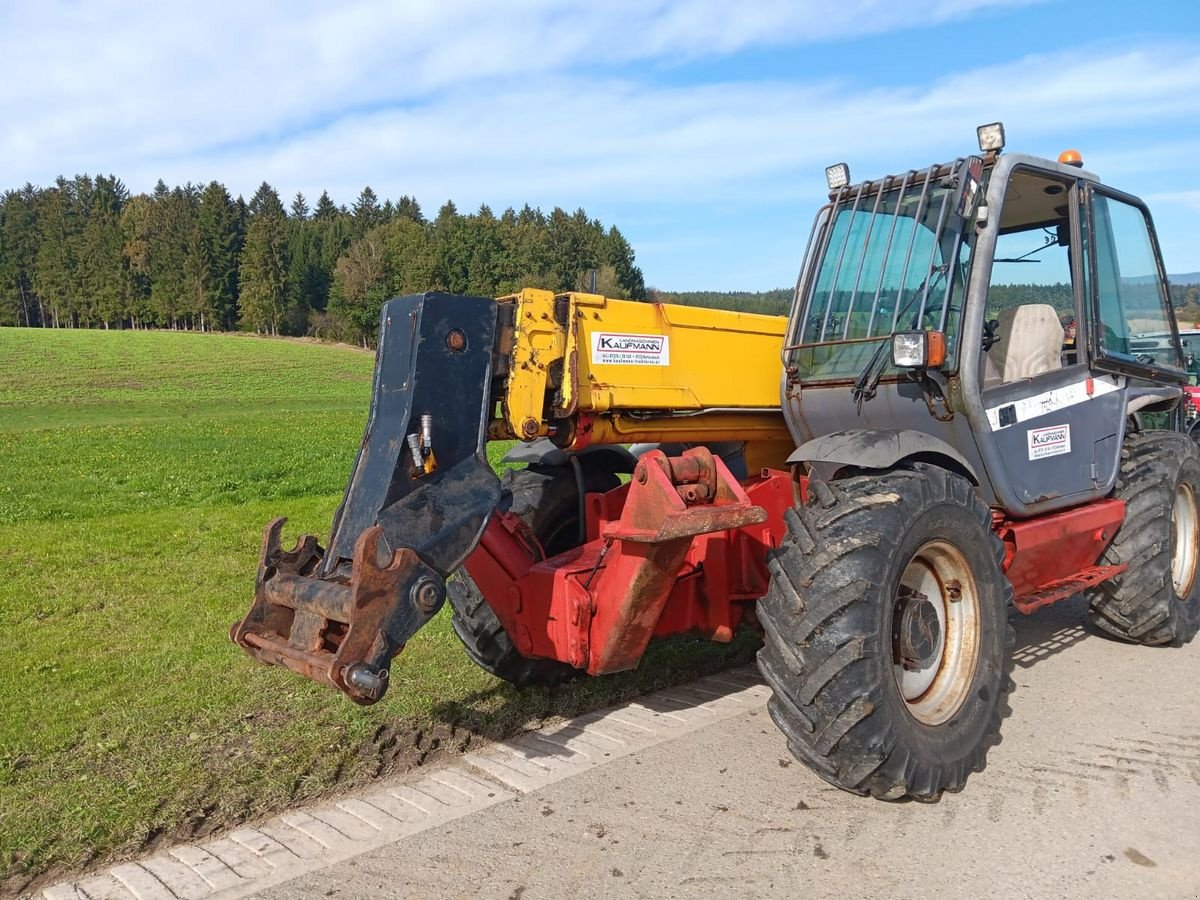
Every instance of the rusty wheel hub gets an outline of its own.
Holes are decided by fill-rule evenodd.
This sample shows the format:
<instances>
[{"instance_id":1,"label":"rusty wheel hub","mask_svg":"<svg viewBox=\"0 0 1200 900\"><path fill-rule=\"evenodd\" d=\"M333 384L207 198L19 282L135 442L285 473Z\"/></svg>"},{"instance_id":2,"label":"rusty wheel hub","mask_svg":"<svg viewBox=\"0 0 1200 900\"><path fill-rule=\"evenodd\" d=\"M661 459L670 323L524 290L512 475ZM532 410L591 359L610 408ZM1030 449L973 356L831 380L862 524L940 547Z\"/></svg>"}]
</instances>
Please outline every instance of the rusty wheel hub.
<instances>
[{"instance_id":1,"label":"rusty wheel hub","mask_svg":"<svg viewBox=\"0 0 1200 900\"><path fill-rule=\"evenodd\" d=\"M960 708L973 683L980 655L980 610L978 594L969 564L961 552L948 541L933 540L920 547L903 569L893 608L891 633L893 670L900 693L910 714L923 725L937 726L949 721Z\"/></svg>"}]
</instances>

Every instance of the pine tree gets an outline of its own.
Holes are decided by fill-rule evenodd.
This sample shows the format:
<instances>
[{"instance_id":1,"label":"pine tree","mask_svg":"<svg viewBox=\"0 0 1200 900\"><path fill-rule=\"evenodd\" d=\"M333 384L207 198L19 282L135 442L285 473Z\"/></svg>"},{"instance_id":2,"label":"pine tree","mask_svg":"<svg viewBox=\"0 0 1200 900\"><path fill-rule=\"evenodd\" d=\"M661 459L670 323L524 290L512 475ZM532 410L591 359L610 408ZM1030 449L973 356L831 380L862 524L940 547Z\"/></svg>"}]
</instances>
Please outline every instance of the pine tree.
<instances>
[{"instance_id":1,"label":"pine tree","mask_svg":"<svg viewBox=\"0 0 1200 900\"><path fill-rule=\"evenodd\" d=\"M616 281L623 293L619 295L636 299L645 299L645 287L643 274L640 268L635 265L635 255L631 246L616 226L611 226L604 240L603 258L605 263L613 268Z\"/></svg>"},{"instance_id":2,"label":"pine tree","mask_svg":"<svg viewBox=\"0 0 1200 900\"><path fill-rule=\"evenodd\" d=\"M397 201L396 208L396 217L405 219L418 224L425 224L425 219L422 213L420 205L415 198L408 195L404 195Z\"/></svg>"},{"instance_id":3,"label":"pine tree","mask_svg":"<svg viewBox=\"0 0 1200 900\"><path fill-rule=\"evenodd\" d=\"M248 205L248 221L252 222L254 218L264 214L275 216L281 220L287 218L278 192L268 183L264 180L259 186Z\"/></svg>"},{"instance_id":4,"label":"pine tree","mask_svg":"<svg viewBox=\"0 0 1200 900\"><path fill-rule=\"evenodd\" d=\"M351 244L353 226L349 216L335 207L332 213L314 222L315 235L313 252L316 257L317 269L320 274L320 284L315 286L317 292L313 304L318 311L326 310L331 302L331 293L335 270L338 260L348 249Z\"/></svg>"},{"instance_id":5,"label":"pine tree","mask_svg":"<svg viewBox=\"0 0 1200 900\"><path fill-rule=\"evenodd\" d=\"M430 289L435 280L436 256L429 229L422 225L406 218L396 218L384 231L384 249L390 262L391 280L387 292L389 296L419 293Z\"/></svg>"},{"instance_id":6,"label":"pine tree","mask_svg":"<svg viewBox=\"0 0 1200 900\"><path fill-rule=\"evenodd\" d=\"M306 332L310 311L324 309L327 303L329 275L321 266L321 255L319 223L304 221L292 221L288 246L289 266L287 280L287 298L286 331L298 334Z\"/></svg>"},{"instance_id":7,"label":"pine tree","mask_svg":"<svg viewBox=\"0 0 1200 900\"><path fill-rule=\"evenodd\" d=\"M120 181L113 176L107 178L97 176L91 195L91 208L82 232L79 247L80 280L86 295L88 310L106 330L113 324L121 324L127 317L127 278L122 252L121 213L128 199L128 192Z\"/></svg>"},{"instance_id":8,"label":"pine tree","mask_svg":"<svg viewBox=\"0 0 1200 900\"><path fill-rule=\"evenodd\" d=\"M287 223L282 204L277 193L265 181L256 192L249 205L250 215L240 269L240 298L244 324L260 333L278 334L286 313L288 260L287 255Z\"/></svg>"},{"instance_id":9,"label":"pine tree","mask_svg":"<svg viewBox=\"0 0 1200 900\"><path fill-rule=\"evenodd\" d=\"M598 223L594 224L589 221L584 210L578 209L574 214L568 215L561 209L556 207L548 218L549 244L551 251L550 267L556 281L555 290L568 290L577 289L590 270L599 268L600 262L599 246L601 239Z\"/></svg>"},{"instance_id":10,"label":"pine tree","mask_svg":"<svg viewBox=\"0 0 1200 900\"><path fill-rule=\"evenodd\" d=\"M123 209L120 221L126 277L126 313L133 328L146 327L155 322L150 302L151 284L149 256L150 233L154 200L150 195L141 194L132 197Z\"/></svg>"},{"instance_id":11,"label":"pine tree","mask_svg":"<svg viewBox=\"0 0 1200 900\"><path fill-rule=\"evenodd\" d=\"M230 330L236 325L238 280L238 263L244 237L238 206L221 183L212 180L201 194L197 216L208 267L208 289L211 298L208 307L214 319L210 325Z\"/></svg>"},{"instance_id":12,"label":"pine tree","mask_svg":"<svg viewBox=\"0 0 1200 900\"><path fill-rule=\"evenodd\" d=\"M471 252L470 242L465 222L452 201L447 201L441 208L431 227L435 262L432 287L454 293L464 293L468 290Z\"/></svg>"},{"instance_id":13,"label":"pine tree","mask_svg":"<svg viewBox=\"0 0 1200 900\"><path fill-rule=\"evenodd\" d=\"M468 249L466 280L466 292L484 296L492 296L497 293L502 274L501 260L506 254L501 226L489 207L485 203L474 216L468 218L465 223L465 243Z\"/></svg>"},{"instance_id":14,"label":"pine tree","mask_svg":"<svg viewBox=\"0 0 1200 900\"><path fill-rule=\"evenodd\" d=\"M309 215L309 210L306 199L302 192L297 191L292 201L290 208L290 216L299 221L303 221L307 219Z\"/></svg>"},{"instance_id":15,"label":"pine tree","mask_svg":"<svg viewBox=\"0 0 1200 900\"><path fill-rule=\"evenodd\" d=\"M208 247L203 230L197 221L189 233L182 279L181 310L198 324L200 331L209 330L218 318L217 295L213 281Z\"/></svg>"},{"instance_id":16,"label":"pine tree","mask_svg":"<svg viewBox=\"0 0 1200 900\"><path fill-rule=\"evenodd\" d=\"M318 221L326 221L335 217L338 213L338 209L329 196L327 191L323 191L318 201L317 205L313 214L313 218Z\"/></svg>"},{"instance_id":17,"label":"pine tree","mask_svg":"<svg viewBox=\"0 0 1200 900\"><path fill-rule=\"evenodd\" d=\"M6 326L20 323L20 308L17 301L19 295L7 288L3 281L8 281L8 273L12 265L8 262L9 252L4 240L4 232L5 206L9 195L0 196L0 326Z\"/></svg>"},{"instance_id":18,"label":"pine tree","mask_svg":"<svg viewBox=\"0 0 1200 900\"><path fill-rule=\"evenodd\" d=\"M352 209L355 237L361 237L368 231L382 222L382 211L376 193L368 186L363 188Z\"/></svg>"},{"instance_id":19,"label":"pine tree","mask_svg":"<svg viewBox=\"0 0 1200 900\"><path fill-rule=\"evenodd\" d=\"M169 190L160 178L154 190L146 235L146 267L150 281L150 305L154 319L162 326L174 329L185 325L184 274L188 243L197 212L193 205L193 192L179 187Z\"/></svg>"},{"instance_id":20,"label":"pine tree","mask_svg":"<svg viewBox=\"0 0 1200 900\"><path fill-rule=\"evenodd\" d=\"M3 196L3 215L0 219L0 292L13 312L13 323L19 325L44 324L39 308L40 302L32 289L38 251L37 190L28 182L20 191L11 191Z\"/></svg>"},{"instance_id":21,"label":"pine tree","mask_svg":"<svg viewBox=\"0 0 1200 900\"><path fill-rule=\"evenodd\" d=\"M73 198L73 185L60 175L54 186L39 193L38 198L37 220L39 228L39 242L33 277L33 288L45 303L50 324L56 327L71 325L77 273L76 236L80 231Z\"/></svg>"}]
</instances>

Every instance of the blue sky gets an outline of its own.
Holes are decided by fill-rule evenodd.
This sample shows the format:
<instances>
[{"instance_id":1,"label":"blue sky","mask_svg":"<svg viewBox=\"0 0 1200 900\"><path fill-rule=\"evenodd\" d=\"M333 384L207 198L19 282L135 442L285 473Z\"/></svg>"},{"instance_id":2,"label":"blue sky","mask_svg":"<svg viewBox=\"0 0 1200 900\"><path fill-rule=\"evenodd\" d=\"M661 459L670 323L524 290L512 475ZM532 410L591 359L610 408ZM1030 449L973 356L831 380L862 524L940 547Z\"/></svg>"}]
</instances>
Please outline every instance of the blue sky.
<instances>
[{"instance_id":1,"label":"blue sky","mask_svg":"<svg viewBox=\"0 0 1200 900\"><path fill-rule=\"evenodd\" d=\"M382 196L415 195L430 215L449 197L463 209L520 205L583 207L630 237L649 284L664 289L764 289L792 284L815 209L823 201L824 165L845 159L860 179L969 153L977 123L1004 120L1010 149L1052 156L1068 146L1080 149L1090 170L1151 202L1170 272L1200 272L1200 3L1016 0L756 0L432 2L214 0L204 3L7 1L0 9L0 186L50 182L58 173L115 172L134 192L148 190L160 176L170 184L216 178L246 197L266 178L287 198L300 189L312 200L326 188L338 203L350 203L366 183Z\"/></svg>"}]
</instances>

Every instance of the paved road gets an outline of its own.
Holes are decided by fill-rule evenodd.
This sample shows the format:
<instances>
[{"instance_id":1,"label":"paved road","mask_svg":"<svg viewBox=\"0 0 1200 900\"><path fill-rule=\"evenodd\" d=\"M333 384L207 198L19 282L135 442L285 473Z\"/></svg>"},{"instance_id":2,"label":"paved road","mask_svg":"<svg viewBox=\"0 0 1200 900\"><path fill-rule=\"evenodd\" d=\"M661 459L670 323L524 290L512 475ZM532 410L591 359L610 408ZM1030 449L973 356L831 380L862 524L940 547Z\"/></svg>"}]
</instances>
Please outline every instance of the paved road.
<instances>
[{"instance_id":1,"label":"paved road","mask_svg":"<svg viewBox=\"0 0 1200 900\"><path fill-rule=\"evenodd\" d=\"M1019 623L1012 714L986 771L938 804L886 804L856 798L829 787L792 760L764 708L768 690L747 674L730 673L471 753L456 761L248 826L44 889L44 900L201 900L392 897L551 900L579 895L620 898L895 897L1131 897L1200 898L1200 642L1181 650L1154 650L1111 643L1082 629L1082 607L1077 601Z\"/></svg>"},{"instance_id":2,"label":"paved road","mask_svg":"<svg viewBox=\"0 0 1200 900\"><path fill-rule=\"evenodd\" d=\"M987 770L938 804L886 804L854 798L825 785L788 756L783 740L760 705L683 737L649 748L274 887L259 896L271 898L428 897L539 898L592 897L1200 897L1200 642L1181 650L1135 648L1107 641L1082 629L1082 606L1076 600L1019 623L1012 712Z\"/></svg>"}]
</instances>

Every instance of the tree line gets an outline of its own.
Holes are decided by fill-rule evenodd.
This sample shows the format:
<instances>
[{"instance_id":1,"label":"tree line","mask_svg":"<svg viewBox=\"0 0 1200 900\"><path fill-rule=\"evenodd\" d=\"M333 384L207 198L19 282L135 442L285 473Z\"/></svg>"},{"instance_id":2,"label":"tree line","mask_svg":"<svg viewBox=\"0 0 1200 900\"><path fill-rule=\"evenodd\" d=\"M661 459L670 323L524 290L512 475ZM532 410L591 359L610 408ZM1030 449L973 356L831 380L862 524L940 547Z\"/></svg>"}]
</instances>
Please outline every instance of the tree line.
<instances>
[{"instance_id":1,"label":"tree line","mask_svg":"<svg viewBox=\"0 0 1200 900\"><path fill-rule=\"evenodd\" d=\"M989 314L993 314L1000 309L1024 303L1043 303L1051 305L1062 316L1071 315L1075 312L1073 287L1067 283L1046 284L1012 284L992 285L989 289ZM1169 299L1181 323L1186 318L1194 318L1200 309L1200 284L1177 281L1181 276L1169 276ZM1160 302L1158 282L1148 279L1133 279L1122 287L1125 304L1134 308L1141 307L1151 310L1158 310ZM1191 278L1196 276L1189 275L1182 278Z\"/></svg>"},{"instance_id":2,"label":"tree line","mask_svg":"<svg viewBox=\"0 0 1200 900\"><path fill-rule=\"evenodd\" d=\"M794 291L788 288L756 292L734 291L720 292L710 291L671 292L647 288L647 299L657 302L705 307L771 315L788 315L792 304ZM1027 284L993 285L989 290L989 315L995 315L1001 308L1022 303L1037 302L1050 304L1062 315L1070 315L1074 310L1073 292L1070 284ZM1182 327L1192 327L1192 322L1200 322L1200 285L1191 281L1200 278L1200 274L1191 274L1184 276L1171 276L1170 289L1171 299ZM1152 298L1157 296L1153 283L1147 281L1147 288L1152 291Z\"/></svg>"},{"instance_id":3,"label":"tree line","mask_svg":"<svg viewBox=\"0 0 1200 900\"><path fill-rule=\"evenodd\" d=\"M708 291L668 292L651 288L646 291L648 299L657 302L730 310L734 311L770 315L788 315L792 303L794 292L790 287L757 292L741 291L728 291L724 292Z\"/></svg>"},{"instance_id":4,"label":"tree line","mask_svg":"<svg viewBox=\"0 0 1200 900\"><path fill-rule=\"evenodd\" d=\"M339 206L324 191L313 206L298 192L286 208L277 191L265 181L247 203L219 182L168 187L161 179L151 193L132 195L117 177L79 175L44 188L27 185L0 195L0 325L253 331L264 334L306 334L365 343L373 340L382 303L392 296L429 290L496 296L533 286L559 291L594 287L609 296L644 299L646 288L631 245L614 225L607 228L580 209L570 214L557 207L548 214L529 206L495 215L486 205L464 216L448 201L430 221L412 196L382 202L370 187L364 188L350 208Z\"/></svg>"}]
</instances>

